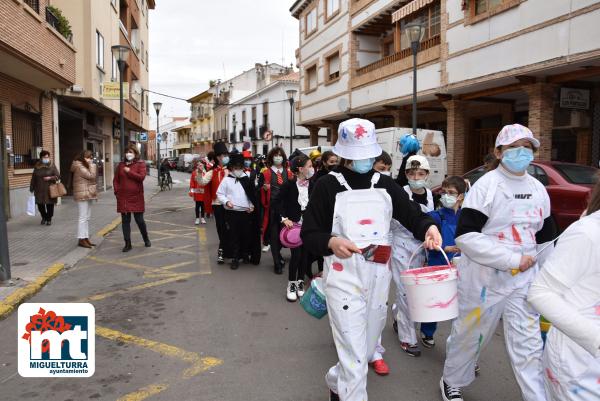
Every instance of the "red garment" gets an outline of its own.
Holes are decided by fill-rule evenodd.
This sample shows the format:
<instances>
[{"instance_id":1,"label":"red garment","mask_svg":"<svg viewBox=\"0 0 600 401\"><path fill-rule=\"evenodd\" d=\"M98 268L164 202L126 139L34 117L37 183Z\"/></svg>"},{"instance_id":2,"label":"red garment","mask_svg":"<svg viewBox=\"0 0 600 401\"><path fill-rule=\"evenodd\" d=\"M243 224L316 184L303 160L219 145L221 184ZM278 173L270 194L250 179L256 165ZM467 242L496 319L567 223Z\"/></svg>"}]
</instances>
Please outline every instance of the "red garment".
<instances>
[{"instance_id":1,"label":"red garment","mask_svg":"<svg viewBox=\"0 0 600 401\"><path fill-rule=\"evenodd\" d=\"M224 177L228 176L228 170L220 165L217 165L213 170L212 176L210 184L210 191L211 197L210 195L211 202L215 201L217 198L216 194L219 186Z\"/></svg>"},{"instance_id":2,"label":"red garment","mask_svg":"<svg viewBox=\"0 0 600 401\"><path fill-rule=\"evenodd\" d=\"M271 196L271 191L270 187L272 178L272 174L273 172L271 168L267 168L261 173L264 178L264 183L269 183L269 189L260 188L260 200L264 210L263 217L262 228L263 244L264 242L264 238L266 234L269 223L270 206ZM290 169L286 168L285 167L285 171L287 171L288 181L293 179L293 174Z\"/></svg>"},{"instance_id":3,"label":"red garment","mask_svg":"<svg viewBox=\"0 0 600 401\"><path fill-rule=\"evenodd\" d=\"M195 201L199 201L204 203L204 209L207 214L212 214L212 199L210 199L210 183L203 186L197 182L198 170L194 169L190 181L190 194Z\"/></svg>"},{"instance_id":4,"label":"red garment","mask_svg":"<svg viewBox=\"0 0 600 401\"><path fill-rule=\"evenodd\" d=\"M117 199L117 212L122 213L145 212L144 191L143 182L146 175L146 166L143 160L135 160L131 162L119 162L116 173L113 180L113 189ZM129 173L124 171L125 167L130 167Z\"/></svg>"}]
</instances>

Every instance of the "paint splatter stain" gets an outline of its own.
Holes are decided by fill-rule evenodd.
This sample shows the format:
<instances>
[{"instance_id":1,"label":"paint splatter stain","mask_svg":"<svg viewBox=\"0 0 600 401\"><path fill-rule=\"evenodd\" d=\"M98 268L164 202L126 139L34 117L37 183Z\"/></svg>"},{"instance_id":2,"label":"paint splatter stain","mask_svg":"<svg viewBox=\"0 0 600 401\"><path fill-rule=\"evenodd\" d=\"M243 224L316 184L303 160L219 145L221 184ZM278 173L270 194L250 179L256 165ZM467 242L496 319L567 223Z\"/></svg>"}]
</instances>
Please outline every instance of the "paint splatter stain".
<instances>
[{"instance_id":1,"label":"paint splatter stain","mask_svg":"<svg viewBox=\"0 0 600 401\"><path fill-rule=\"evenodd\" d=\"M445 302L439 302L435 304L431 305L427 305L428 308L435 308L446 309L457 299L458 295L459 294L455 294L449 301Z\"/></svg>"},{"instance_id":2,"label":"paint splatter stain","mask_svg":"<svg viewBox=\"0 0 600 401\"><path fill-rule=\"evenodd\" d=\"M476 354L479 355L481 351L483 344L484 335L480 334L478 342L478 346Z\"/></svg>"},{"instance_id":3,"label":"paint splatter stain","mask_svg":"<svg viewBox=\"0 0 600 401\"><path fill-rule=\"evenodd\" d=\"M504 241L505 239L505 234L502 232L501 232L498 234L498 238L500 241Z\"/></svg>"},{"instance_id":4,"label":"paint splatter stain","mask_svg":"<svg viewBox=\"0 0 600 401\"><path fill-rule=\"evenodd\" d=\"M514 242L518 244L522 244L522 239L517 228L516 229L515 225L512 225L512 234Z\"/></svg>"},{"instance_id":5,"label":"paint splatter stain","mask_svg":"<svg viewBox=\"0 0 600 401\"><path fill-rule=\"evenodd\" d=\"M333 270L340 272L343 271L344 268L342 264L337 262L334 262L332 265Z\"/></svg>"},{"instance_id":6,"label":"paint splatter stain","mask_svg":"<svg viewBox=\"0 0 600 401\"><path fill-rule=\"evenodd\" d=\"M373 224L373 220L371 219L363 219L359 220L358 224L363 225L369 225Z\"/></svg>"},{"instance_id":7,"label":"paint splatter stain","mask_svg":"<svg viewBox=\"0 0 600 401\"><path fill-rule=\"evenodd\" d=\"M359 124L355 130L355 135L354 135L356 139L362 139L367 132L367 131L365 128L360 125Z\"/></svg>"},{"instance_id":8,"label":"paint splatter stain","mask_svg":"<svg viewBox=\"0 0 600 401\"><path fill-rule=\"evenodd\" d=\"M474 327L479 325L481 320L481 307L477 307L472 311L465 317L465 320L469 327L469 331L473 331Z\"/></svg>"},{"instance_id":9,"label":"paint splatter stain","mask_svg":"<svg viewBox=\"0 0 600 401\"><path fill-rule=\"evenodd\" d=\"M343 308L343 310L348 310L349 309L348 305L344 305Z\"/></svg>"},{"instance_id":10,"label":"paint splatter stain","mask_svg":"<svg viewBox=\"0 0 600 401\"><path fill-rule=\"evenodd\" d=\"M595 314L599 316L600 316L600 305L596 305L595 308ZM599 380L600 382L600 377Z\"/></svg>"},{"instance_id":11,"label":"paint splatter stain","mask_svg":"<svg viewBox=\"0 0 600 401\"><path fill-rule=\"evenodd\" d=\"M546 374L551 383L555 385L559 385L559 383L557 379L554 376L552 372L549 368L546 368Z\"/></svg>"},{"instance_id":12,"label":"paint splatter stain","mask_svg":"<svg viewBox=\"0 0 600 401\"><path fill-rule=\"evenodd\" d=\"M481 302L484 303L486 302L487 294L487 288L485 287L483 287L481 291L480 298Z\"/></svg>"}]
</instances>

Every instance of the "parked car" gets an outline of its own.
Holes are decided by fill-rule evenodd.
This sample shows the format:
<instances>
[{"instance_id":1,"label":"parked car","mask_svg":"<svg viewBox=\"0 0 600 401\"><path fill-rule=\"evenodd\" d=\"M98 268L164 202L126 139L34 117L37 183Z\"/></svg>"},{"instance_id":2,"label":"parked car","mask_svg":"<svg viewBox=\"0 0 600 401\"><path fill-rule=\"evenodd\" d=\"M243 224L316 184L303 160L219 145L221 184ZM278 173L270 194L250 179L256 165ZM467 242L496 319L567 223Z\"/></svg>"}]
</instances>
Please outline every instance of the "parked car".
<instances>
[{"instance_id":1,"label":"parked car","mask_svg":"<svg viewBox=\"0 0 600 401\"><path fill-rule=\"evenodd\" d=\"M177 170L182 172L187 171L191 171L191 166L193 161L195 157L201 157L197 154L192 154L186 153L179 155L179 156L176 168Z\"/></svg>"},{"instance_id":2,"label":"parked car","mask_svg":"<svg viewBox=\"0 0 600 401\"><path fill-rule=\"evenodd\" d=\"M198 155L194 155L194 157L192 160L192 161L189 166L185 171L190 173L196 168L197 164L202 158L202 157Z\"/></svg>"},{"instance_id":3,"label":"parked car","mask_svg":"<svg viewBox=\"0 0 600 401\"><path fill-rule=\"evenodd\" d=\"M589 195L598 177L599 169L589 166L563 162L553 162L535 161L528 167L528 173L538 180L545 186L551 201L551 214L559 228L562 231L579 218L587 206ZM472 185L486 173L485 167L481 166L463 175ZM433 188L433 193L439 193L441 187Z\"/></svg>"},{"instance_id":4,"label":"parked car","mask_svg":"<svg viewBox=\"0 0 600 401\"><path fill-rule=\"evenodd\" d=\"M178 158L176 157L171 157L167 159L169 167L171 170L175 170L177 167Z\"/></svg>"}]
</instances>

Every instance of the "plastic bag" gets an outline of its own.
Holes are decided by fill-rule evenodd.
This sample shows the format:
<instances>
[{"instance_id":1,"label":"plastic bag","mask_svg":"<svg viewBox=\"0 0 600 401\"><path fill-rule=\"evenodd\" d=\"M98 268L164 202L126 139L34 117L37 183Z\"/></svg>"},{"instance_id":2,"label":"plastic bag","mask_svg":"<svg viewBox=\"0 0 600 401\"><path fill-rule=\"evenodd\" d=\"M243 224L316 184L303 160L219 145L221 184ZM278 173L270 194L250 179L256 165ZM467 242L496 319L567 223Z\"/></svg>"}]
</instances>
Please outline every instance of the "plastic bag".
<instances>
[{"instance_id":1,"label":"plastic bag","mask_svg":"<svg viewBox=\"0 0 600 401\"><path fill-rule=\"evenodd\" d=\"M26 211L27 215L31 216L35 216L36 214L36 207L35 196L32 195L28 197L27 204L27 209Z\"/></svg>"}]
</instances>

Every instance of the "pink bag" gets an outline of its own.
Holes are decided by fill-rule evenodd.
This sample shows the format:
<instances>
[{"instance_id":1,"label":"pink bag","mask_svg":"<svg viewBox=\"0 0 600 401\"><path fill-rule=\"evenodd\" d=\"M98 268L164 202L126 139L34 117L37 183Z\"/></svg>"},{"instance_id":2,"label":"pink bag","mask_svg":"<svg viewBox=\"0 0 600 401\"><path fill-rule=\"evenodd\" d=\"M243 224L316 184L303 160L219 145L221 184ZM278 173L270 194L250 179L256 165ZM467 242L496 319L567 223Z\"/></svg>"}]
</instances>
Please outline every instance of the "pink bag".
<instances>
[{"instance_id":1,"label":"pink bag","mask_svg":"<svg viewBox=\"0 0 600 401\"><path fill-rule=\"evenodd\" d=\"M291 228L283 227L280 233L280 239L281 243L284 247L291 248L296 248L302 246L302 240L300 236L301 228L301 224L295 223Z\"/></svg>"}]
</instances>

